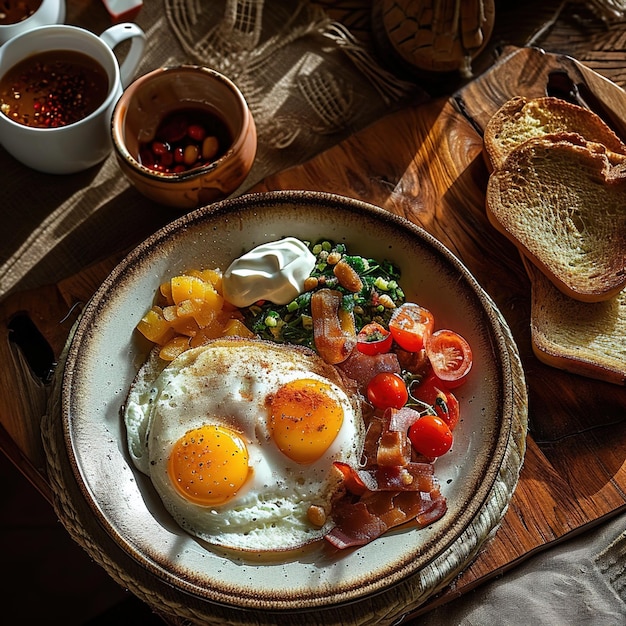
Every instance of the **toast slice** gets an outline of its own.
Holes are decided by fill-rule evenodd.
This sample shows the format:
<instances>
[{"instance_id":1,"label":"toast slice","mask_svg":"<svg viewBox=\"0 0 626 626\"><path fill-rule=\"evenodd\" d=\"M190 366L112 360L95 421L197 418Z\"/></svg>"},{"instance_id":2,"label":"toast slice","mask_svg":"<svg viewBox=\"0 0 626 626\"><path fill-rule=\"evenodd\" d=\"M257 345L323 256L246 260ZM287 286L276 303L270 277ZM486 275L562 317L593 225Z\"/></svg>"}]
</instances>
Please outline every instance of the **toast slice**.
<instances>
[{"instance_id":1,"label":"toast slice","mask_svg":"<svg viewBox=\"0 0 626 626\"><path fill-rule=\"evenodd\" d=\"M490 175L486 195L486 212L491 223L517 246L550 280L564 294L579 301L593 302L611 299L626 287L626 155L612 153L599 144L580 139L575 144L571 137L554 136L528 140L511 152L500 169Z\"/></svg>"},{"instance_id":2,"label":"toast slice","mask_svg":"<svg viewBox=\"0 0 626 626\"><path fill-rule=\"evenodd\" d=\"M531 339L533 352L539 360L550 366L598 380L622 385L626 385L626 289L609 300L591 303L577 301L561 294L535 265L522 256L531 284Z\"/></svg>"},{"instance_id":3,"label":"toast slice","mask_svg":"<svg viewBox=\"0 0 626 626\"><path fill-rule=\"evenodd\" d=\"M488 164L493 169L500 169L510 152L527 140L554 134L567 133L578 134L584 139L602 144L610 151L626 154L626 146L603 120L596 114L590 110L554 97L535 98L529 100L523 97L514 97L508 101L491 117L484 130L484 146Z\"/></svg>"}]
</instances>

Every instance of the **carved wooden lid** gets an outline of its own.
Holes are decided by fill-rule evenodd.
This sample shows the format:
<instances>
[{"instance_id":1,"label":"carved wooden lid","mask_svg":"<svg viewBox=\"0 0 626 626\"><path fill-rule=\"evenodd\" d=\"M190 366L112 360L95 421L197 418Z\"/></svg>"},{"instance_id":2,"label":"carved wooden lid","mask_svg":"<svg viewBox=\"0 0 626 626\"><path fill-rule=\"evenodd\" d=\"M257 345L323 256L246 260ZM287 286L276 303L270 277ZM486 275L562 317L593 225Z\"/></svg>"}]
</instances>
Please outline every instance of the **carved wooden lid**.
<instances>
[{"instance_id":1,"label":"carved wooden lid","mask_svg":"<svg viewBox=\"0 0 626 626\"><path fill-rule=\"evenodd\" d=\"M404 61L420 70L434 72L445 72L459 70L464 73L470 73L471 61L485 46L492 33L495 17L494 0L378 0L380 18L382 22L379 26L383 28L391 46Z\"/></svg>"}]
</instances>

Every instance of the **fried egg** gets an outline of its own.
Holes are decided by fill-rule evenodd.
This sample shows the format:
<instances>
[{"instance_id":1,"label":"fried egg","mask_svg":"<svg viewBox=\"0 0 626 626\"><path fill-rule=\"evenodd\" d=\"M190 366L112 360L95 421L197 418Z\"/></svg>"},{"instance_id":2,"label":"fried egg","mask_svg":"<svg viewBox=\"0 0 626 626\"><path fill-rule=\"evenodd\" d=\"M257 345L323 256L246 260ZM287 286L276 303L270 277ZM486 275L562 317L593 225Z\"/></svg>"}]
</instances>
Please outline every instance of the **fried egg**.
<instances>
[{"instance_id":1,"label":"fried egg","mask_svg":"<svg viewBox=\"0 0 626 626\"><path fill-rule=\"evenodd\" d=\"M363 448L364 431L358 398L339 372L311 350L257 340L223 339L186 351L165 367L154 357L144 365L129 393L124 414L129 452L137 468L149 476L167 511L184 530L209 543L238 550L255 551L277 551L293 549L319 539L332 527L331 501L341 481L332 464L337 460L357 466Z\"/></svg>"}]
</instances>

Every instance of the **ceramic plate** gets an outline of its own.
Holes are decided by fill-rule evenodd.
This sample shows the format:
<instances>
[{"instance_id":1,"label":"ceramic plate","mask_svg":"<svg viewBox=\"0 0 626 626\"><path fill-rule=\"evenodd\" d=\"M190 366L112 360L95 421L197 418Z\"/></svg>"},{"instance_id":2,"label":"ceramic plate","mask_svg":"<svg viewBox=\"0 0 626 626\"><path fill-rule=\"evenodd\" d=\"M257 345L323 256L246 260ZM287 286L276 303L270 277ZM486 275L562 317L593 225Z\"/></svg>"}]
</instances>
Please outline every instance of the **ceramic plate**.
<instances>
[{"instance_id":1,"label":"ceramic plate","mask_svg":"<svg viewBox=\"0 0 626 626\"><path fill-rule=\"evenodd\" d=\"M483 527L469 539L469 553L473 554L495 522L482 523L507 451L515 409L510 334L491 301L462 264L434 238L407 221L371 205L338 196L309 192L274 192L228 200L181 217L140 245L116 268L86 306L69 347L62 383L62 414L67 448L74 474L95 516L120 547L151 573L186 595L240 610L303 611L349 604L381 593L410 578L448 551L479 518ZM436 462L436 473L449 506L445 517L425 529L409 528L393 531L359 549L335 551L322 542L287 558L277 555L272 559L241 558L203 544L182 531L166 513L148 479L135 470L128 456L121 412L127 391L149 348L133 329L149 307L160 283L183 270L202 267L226 267L231 260L257 245L285 236L311 240L327 238L345 242L352 253L392 261L400 267L406 297L432 310L439 326L455 329L468 339L473 349L474 367L468 382L457 390L462 412L452 451ZM510 490L503 501L492 503L498 520L509 500ZM520 462L509 471L516 482Z\"/></svg>"}]
</instances>

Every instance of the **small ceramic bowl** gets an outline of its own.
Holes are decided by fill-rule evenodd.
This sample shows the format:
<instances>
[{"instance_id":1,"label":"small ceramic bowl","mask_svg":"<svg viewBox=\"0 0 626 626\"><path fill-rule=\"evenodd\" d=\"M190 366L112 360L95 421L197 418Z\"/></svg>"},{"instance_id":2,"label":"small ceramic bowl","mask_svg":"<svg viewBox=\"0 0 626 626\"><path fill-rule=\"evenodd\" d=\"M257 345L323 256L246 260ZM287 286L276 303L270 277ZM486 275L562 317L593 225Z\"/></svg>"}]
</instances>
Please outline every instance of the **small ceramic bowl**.
<instances>
[{"instance_id":1,"label":"small ceramic bowl","mask_svg":"<svg viewBox=\"0 0 626 626\"><path fill-rule=\"evenodd\" d=\"M182 65L157 69L142 76L129 85L117 103L112 120L112 139L118 162L125 176L145 196L159 203L182 209L191 209L224 199L237 189L249 173L255 158L257 143L256 127L250 110L241 92L231 80L206 66ZM203 115L217 130L216 135L223 134L220 138L220 150L211 160L201 159L190 169L175 172L176 162L159 171L150 160L159 147L152 148L155 142L159 143L164 124L176 114L182 115L192 126L194 114ZM198 147L202 153L202 142ZM177 170L183 170L183 163Z\"/></svg>"}]
</instances>

